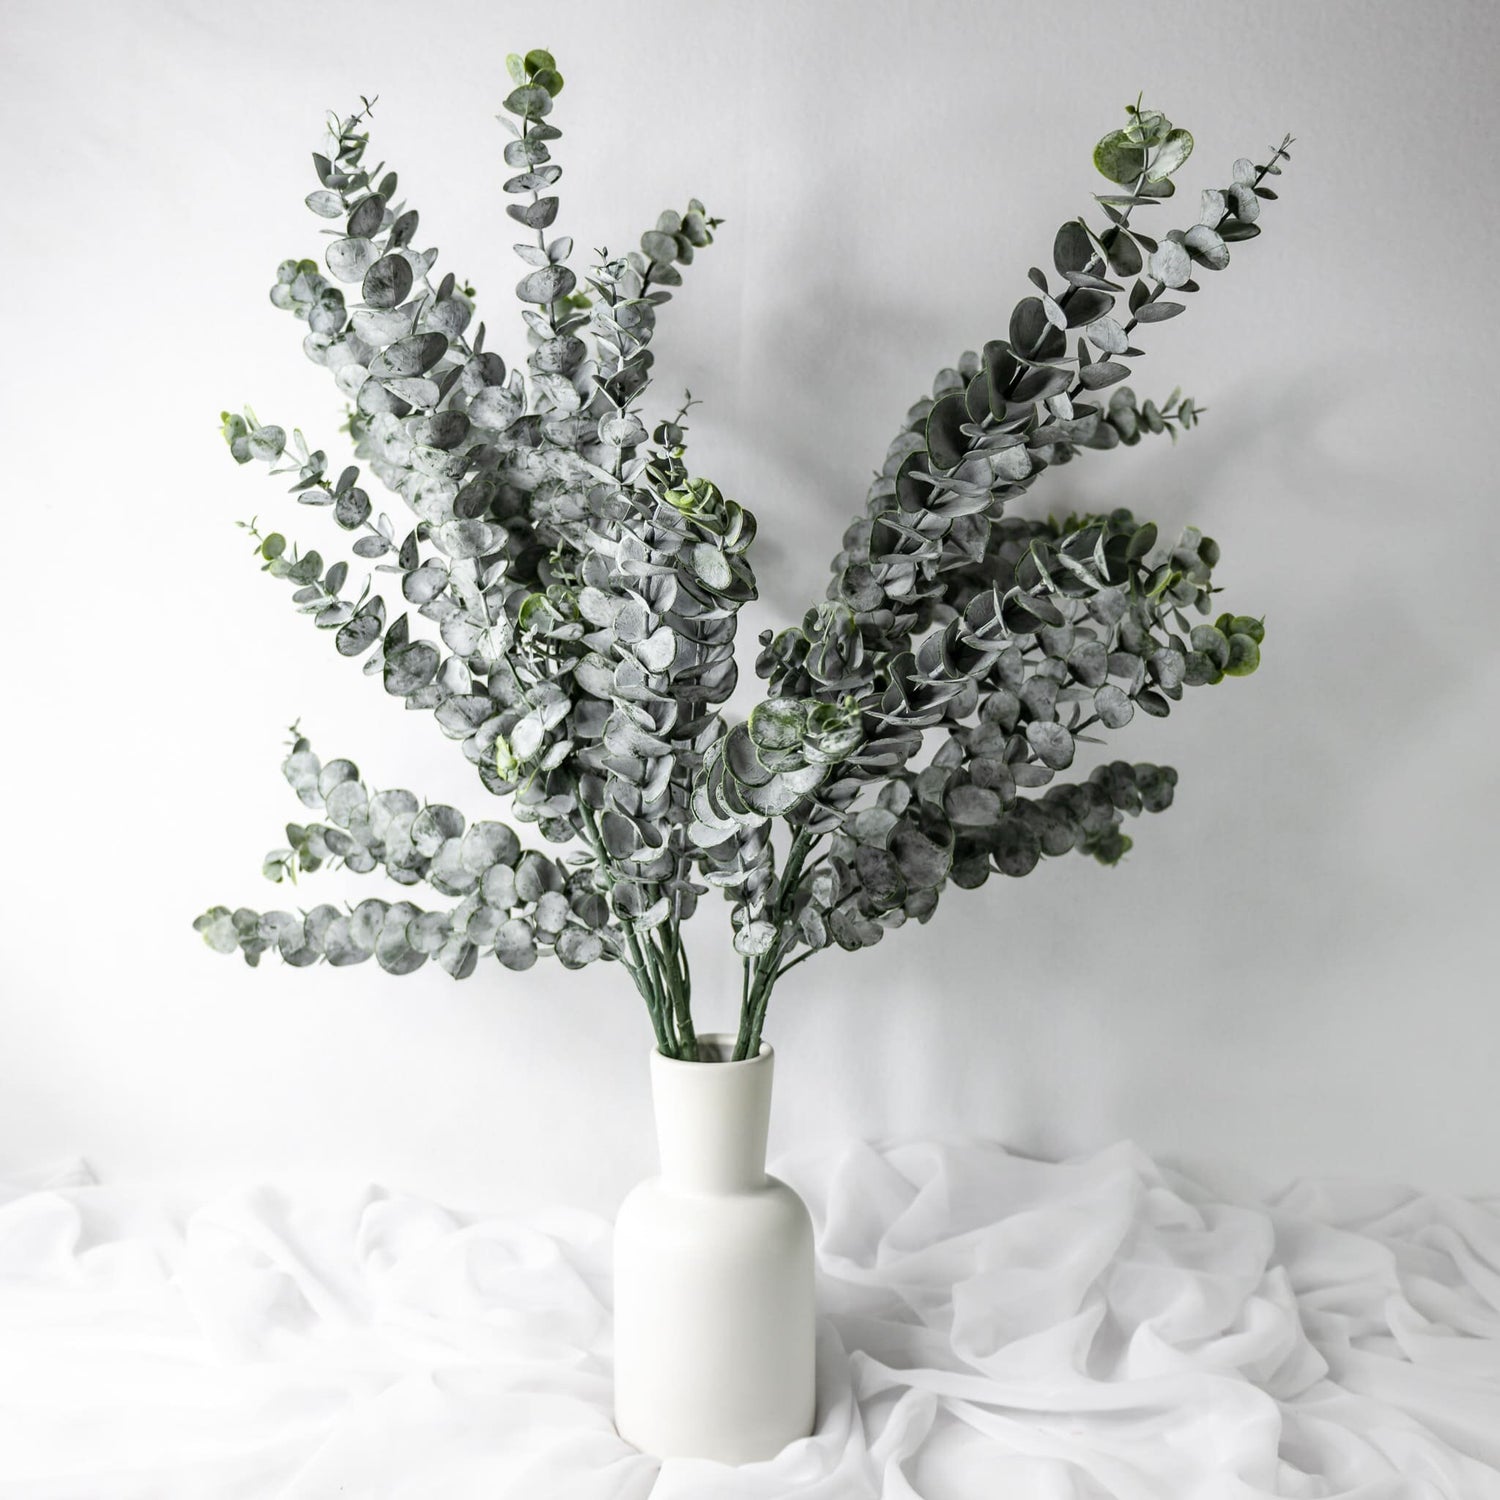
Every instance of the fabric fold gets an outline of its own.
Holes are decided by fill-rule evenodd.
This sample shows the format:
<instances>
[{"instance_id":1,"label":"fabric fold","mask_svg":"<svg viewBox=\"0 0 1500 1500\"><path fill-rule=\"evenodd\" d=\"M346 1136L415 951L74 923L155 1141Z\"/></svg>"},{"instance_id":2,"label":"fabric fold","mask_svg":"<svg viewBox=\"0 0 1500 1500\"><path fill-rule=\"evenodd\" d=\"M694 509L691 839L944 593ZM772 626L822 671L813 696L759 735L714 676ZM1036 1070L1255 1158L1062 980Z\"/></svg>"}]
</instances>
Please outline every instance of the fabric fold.
<instances>
[{"instance_id":1,"label":"fabric fold","mask_svg":"<svg viewBox=\"0 0 1500 1500\"><path fill-rule=\"evenodd\" d=\"M638 1454L614 1434L611 1410L610 1224L572 1209L484 1217L369 1185L331 1200L263 1184L197 1206L145 1188L97 1184L82 1163L61 1163L0 1185L0 1500L325 1500L329 1496L506 1500L954 1500L1021 1493L1033 1500L1242 1500L1262 1496L1500 1500L1500 1203L1339 1181L1305 1182L1266 1197L1212 1190L1126 1143L1062 1164L1039 1163L976 1143L857 1144L795 1151L774 1166L809 1202L819 1246L818 1430L769 1461L740 1468Z\"/></svg>"}]
</instances>

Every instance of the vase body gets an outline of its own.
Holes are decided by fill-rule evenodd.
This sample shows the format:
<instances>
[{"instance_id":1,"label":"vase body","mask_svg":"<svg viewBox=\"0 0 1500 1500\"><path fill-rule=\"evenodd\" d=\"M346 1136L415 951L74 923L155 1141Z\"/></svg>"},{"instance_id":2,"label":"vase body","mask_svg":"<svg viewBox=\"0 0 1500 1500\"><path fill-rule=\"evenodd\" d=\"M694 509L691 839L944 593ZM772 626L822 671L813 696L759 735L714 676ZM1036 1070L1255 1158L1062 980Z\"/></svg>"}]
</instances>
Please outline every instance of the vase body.
<instances>
[{"instance_id":1,"label":"vase body","mask_svg":"<svg viewBox=\"0 0 1500 1500\"><path fill-rule=\"evenodd\" d=\"M641 1450L662 1457L701 1457L734 1464L766 1459L813 1430L815 1321L813 1237L808 1211L793 1190L764 1171L773 1064L772 1049L763 1045L759 1057L740 1061L684 1062L652 1052L650 1076L662 1172L634 1188L621 1206L615 1228L615 1423L620 1435ZM710 1034L698 1039L701 1054L728 1058L734 1037Z\"/></svg>"}]
</instances>

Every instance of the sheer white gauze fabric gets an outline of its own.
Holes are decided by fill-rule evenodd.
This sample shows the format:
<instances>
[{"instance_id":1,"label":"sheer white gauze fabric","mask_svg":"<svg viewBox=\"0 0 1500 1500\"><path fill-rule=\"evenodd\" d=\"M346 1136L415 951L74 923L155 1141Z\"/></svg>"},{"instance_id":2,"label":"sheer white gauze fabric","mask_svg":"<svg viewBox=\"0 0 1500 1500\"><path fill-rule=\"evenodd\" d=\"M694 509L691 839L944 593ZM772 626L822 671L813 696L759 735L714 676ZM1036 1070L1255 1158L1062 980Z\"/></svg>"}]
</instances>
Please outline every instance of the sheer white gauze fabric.
<instances>
[{"instance_id":1,"label":"sheer white gauze fabric","mask_svg":"<svg viewBox=\"0 0 1500 1500\"><path fill-rule=\"evenodd\" d=\"M1500 1204L1367 1186L1305 1183L1267 1200L1209 1190L1124 1145L1064 1165L1037 1164L982 1145L808 1150L776 1164L808 1201L819 1233L819 1428L773 1460L739 1469L641 1456L618 1439L610 1422L610 1225L566 1208L518 1216L471 1216L371 1187L336 1203L262 1186L192 1209L153 1193L94 1184L83 1169L0 1189L0 1495L7 1500L326 1500L469 1500L716 1500L743 1497L1186 1500L1251 1496L1500 1497Z\"/></svg>"}]
</instances>

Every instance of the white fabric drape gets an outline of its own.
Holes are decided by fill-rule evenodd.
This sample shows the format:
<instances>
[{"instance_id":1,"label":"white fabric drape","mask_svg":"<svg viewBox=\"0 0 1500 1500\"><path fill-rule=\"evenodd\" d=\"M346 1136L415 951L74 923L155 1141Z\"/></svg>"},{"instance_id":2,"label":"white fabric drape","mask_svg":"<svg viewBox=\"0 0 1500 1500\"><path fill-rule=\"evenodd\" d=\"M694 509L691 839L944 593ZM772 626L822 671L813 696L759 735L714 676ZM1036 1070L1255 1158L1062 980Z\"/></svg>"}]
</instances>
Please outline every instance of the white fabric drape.
<instances>
[{"instance_id":1,"label":"white fabric drape","mask_svg":"<svg viewBox=\"0 0 1500 1500\"><path fill-rule=\"evenodd\" d=\"M728 1500L732 1497L910 1500L1191 1500L1254 1496L1500 1498L1500 1203L1341 1183L1302 1183L1271 1199L1232 1202L1124 1145L1062 1165L1027 1162L991 1146L918 1145L799 1152L775 1165L808 1201L817 1228L820 1266L819 1429L769 1462L740 1468L643 1457L617 1438L610 1423L610 1225L567 1208L514 1216L470 1216L371 1186L335 1203L259 1186L195 1208L158 1193L94 1183L82 1167L0 1187L0 1496L5 1500L435 1500Z\"/></svg>"}]
</instances>

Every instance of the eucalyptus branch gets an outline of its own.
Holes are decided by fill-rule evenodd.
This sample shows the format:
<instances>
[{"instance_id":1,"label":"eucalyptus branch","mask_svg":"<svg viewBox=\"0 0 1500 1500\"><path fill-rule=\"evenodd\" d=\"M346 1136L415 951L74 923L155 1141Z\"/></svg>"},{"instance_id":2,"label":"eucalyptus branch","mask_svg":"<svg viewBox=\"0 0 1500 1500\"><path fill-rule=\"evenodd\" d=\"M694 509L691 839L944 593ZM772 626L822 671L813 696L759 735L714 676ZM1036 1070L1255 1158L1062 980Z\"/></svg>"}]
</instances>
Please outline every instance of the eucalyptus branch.
<instances>
[{"instance_id":1,"label":"eucalyptus branch","mask_svg":"<svg viewBox=\"0 0 1500 1500\"><path fill-rule=\"evenodd\" d=\"M351 760L321 761L299 734L281 768L303 806L326 813L328 821L286 825L288 845L269 854L262 868L272 881L293 880L326 865L364 874L379 870L399 885L425 884L460 903L444 912L429 912L405 902L366 901L344 913L323 905L299 920L284 913L212 908L199 919L212 947L231 940L253 962L270 947L296 967L324 959L338 966L374 958L390 973L408 974L432 956L455 977L467 977L481 957L492 956L510 970L530 969L541 951L553 952L567 968L620 956L621 931L596 893L593 866L569 866L523 846L511 827L493 819L468 825L456 807L421 802L407 790L370 791Z\"/></svg>"}]
</instances>

